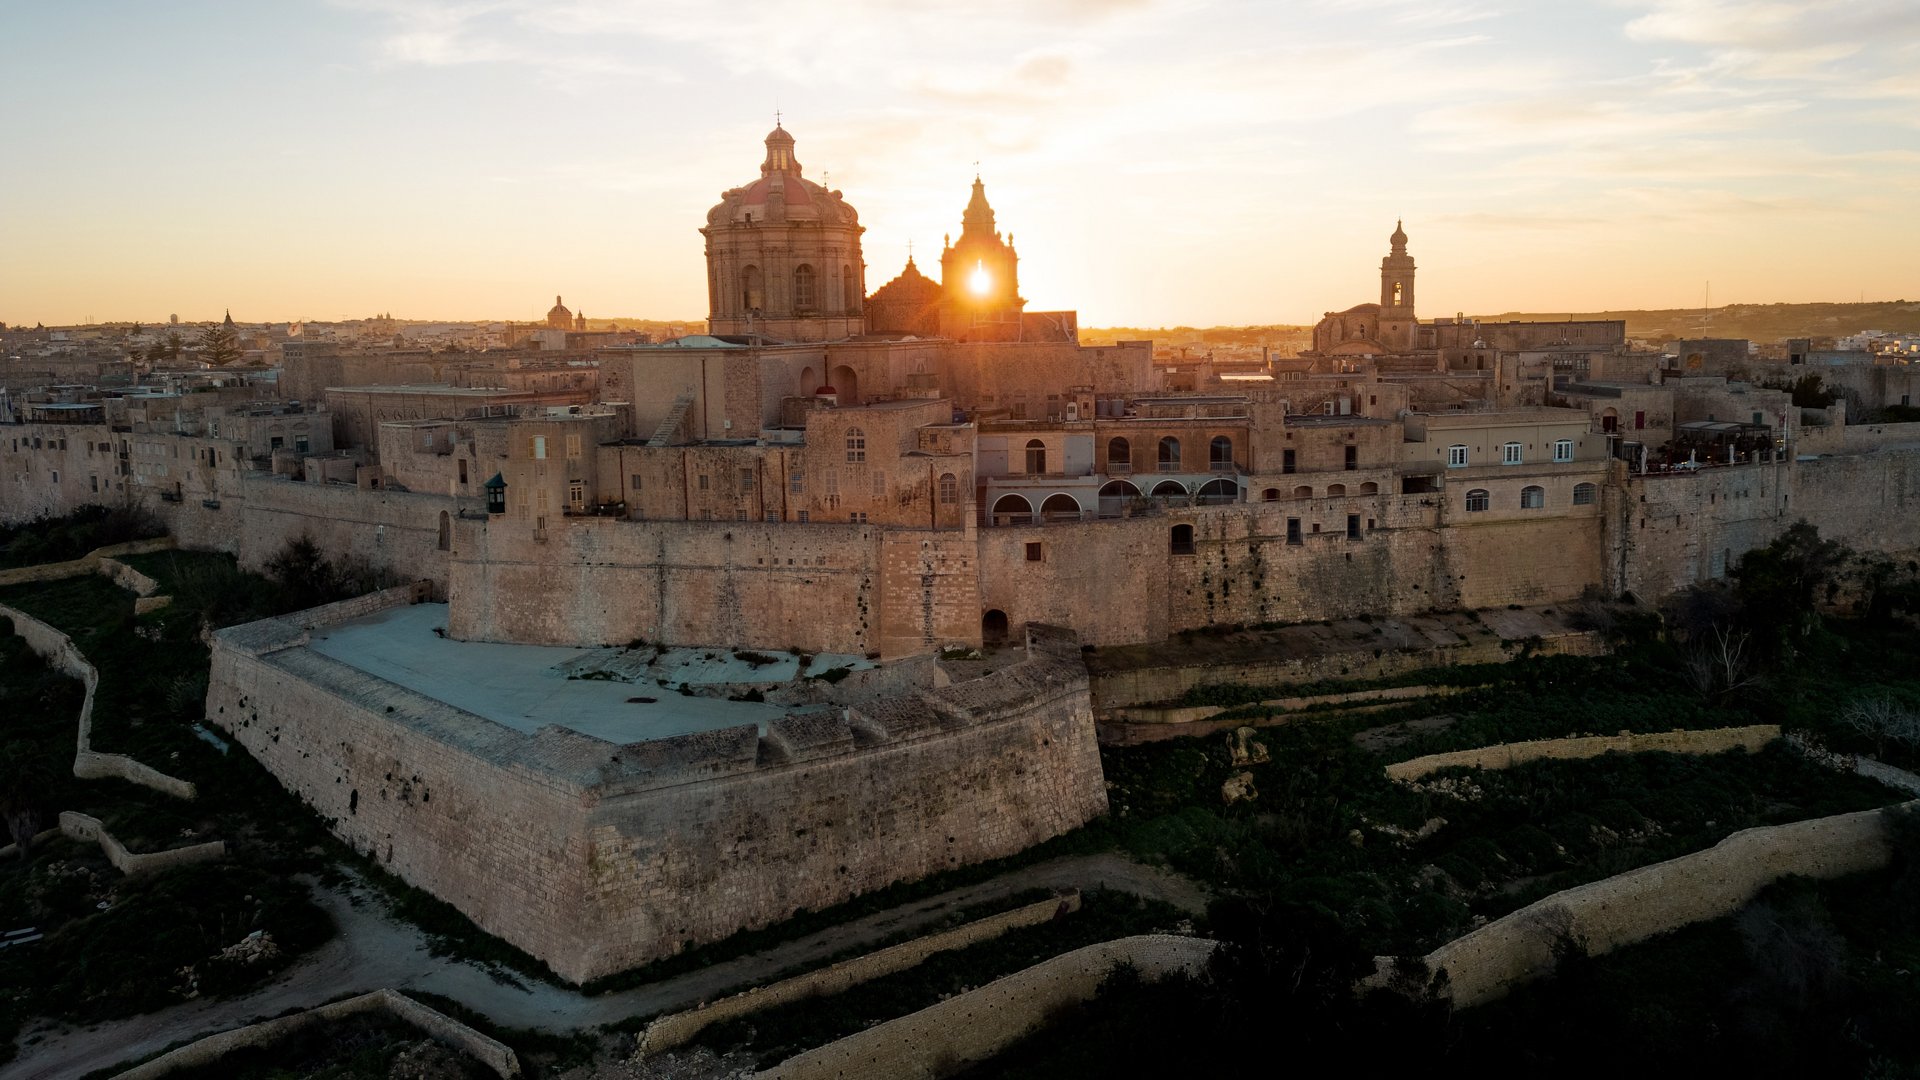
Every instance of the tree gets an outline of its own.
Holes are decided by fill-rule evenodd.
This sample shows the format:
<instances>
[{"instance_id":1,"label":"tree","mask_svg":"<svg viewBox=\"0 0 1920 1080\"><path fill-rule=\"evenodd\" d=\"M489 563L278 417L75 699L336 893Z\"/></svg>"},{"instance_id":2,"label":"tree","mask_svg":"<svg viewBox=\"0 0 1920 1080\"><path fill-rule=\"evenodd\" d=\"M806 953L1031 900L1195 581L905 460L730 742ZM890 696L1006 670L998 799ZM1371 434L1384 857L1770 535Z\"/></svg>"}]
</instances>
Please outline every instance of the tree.
<instances>
[{"instance_id":1,"label":"tree","mask_svg":"<svg viewBox=\"0 0 1920 1080\"><path fill-rule=\"evenodd\" d=\"M238 360L242 354L236 329L229 325L215 325L202 332L199 342L203 357L214 366L226 366Z\"/></svg>"},{"instance_id":2,"label":"tree","mask_svg":"<svg viewBox=\"0 0 1920 1080\"><path fill-rule=\"evenodd\" d=\"M10 839L16 844L19 857L23 859L29 854L34 836L40 831L43 821L42 805L53 785L53 775L44 758L22 743L0 743L0 816L4 817Z\"/></svg>"}]
</instances>

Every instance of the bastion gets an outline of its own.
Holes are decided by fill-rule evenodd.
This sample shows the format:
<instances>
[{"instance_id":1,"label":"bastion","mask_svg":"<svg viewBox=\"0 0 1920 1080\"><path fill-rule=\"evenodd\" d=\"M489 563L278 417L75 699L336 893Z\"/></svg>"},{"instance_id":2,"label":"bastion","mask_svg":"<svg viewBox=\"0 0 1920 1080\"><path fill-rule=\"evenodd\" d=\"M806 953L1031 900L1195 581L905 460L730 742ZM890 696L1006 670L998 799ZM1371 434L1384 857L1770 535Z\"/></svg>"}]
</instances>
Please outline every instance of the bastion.
<instances>
[{"instance_id":1,"label":"bastion","mask_svg":"<svg viewBox=\"0 0 1920 1080\"><path fill-rule=\"evenodd\" d=\"M685 710L644 719L657 704L639 684L512 674L544 663L562 650L457 642L444 638L445 608L423 603L425 589L404 588L221 631L214 636L207 719L237 740L345 841L403 879L453 904L481 927L539 958L565 979L581 983L903 880L1019 852L1106 812L1106 798L1079 639L1067 631L1032 624L987 674L959 682L934 663L919 664L914 679L874 679L886 691L801 712L755 704L762 713ZM510 700L473 691L484 670L528 684Z\"/></svg>"}]
</instances>

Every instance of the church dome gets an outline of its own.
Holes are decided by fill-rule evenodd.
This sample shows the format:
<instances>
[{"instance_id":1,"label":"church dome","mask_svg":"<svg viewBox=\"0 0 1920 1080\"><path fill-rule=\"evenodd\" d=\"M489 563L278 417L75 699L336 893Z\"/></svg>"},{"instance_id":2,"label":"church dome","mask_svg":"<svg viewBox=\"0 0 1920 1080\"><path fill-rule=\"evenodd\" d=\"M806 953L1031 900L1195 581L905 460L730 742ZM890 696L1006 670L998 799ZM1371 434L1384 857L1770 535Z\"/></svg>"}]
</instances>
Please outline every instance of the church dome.
<instances>
[{"instance_id":1,"label":"church dome","mask_svg":"<svg viewBox=\"0 0 1920 1080\"><path fill-rule=\"evenodd\" d=\"M556 295L556 301L554 306L549 310L548 315L551 318L557 316L571 318L571 313L569 309L563 305L561 296Z\"/></svg>"},{"instance_id":2,"label":"church dome","mask_svg":"<svg viewBox=\"0 0 1920 1080\"><path fill-rule=\"evenodd\" d=\"M709 226L734 223L802 221L849 225L858 223L857 213L840 195L804 177L802 167L793 153L795 139L782 127L777 127L765 137L766 155L759 180L723 193L721 202L710 210L707 219Z\"/></svg>"}]
</instances>

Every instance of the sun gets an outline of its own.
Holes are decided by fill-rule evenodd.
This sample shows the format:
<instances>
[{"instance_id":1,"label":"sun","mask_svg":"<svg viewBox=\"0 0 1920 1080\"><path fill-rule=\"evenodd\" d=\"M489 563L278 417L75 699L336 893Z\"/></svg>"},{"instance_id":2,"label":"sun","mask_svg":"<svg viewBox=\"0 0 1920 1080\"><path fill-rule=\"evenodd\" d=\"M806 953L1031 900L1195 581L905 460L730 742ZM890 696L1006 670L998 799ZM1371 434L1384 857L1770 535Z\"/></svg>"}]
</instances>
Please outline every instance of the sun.
<instances>
[{"instance_id":1,"label":"sun","mask_svg":"<svg viewBox=\"0 0 1920 1080\"><path fill-rule=\"evenodd\" d=\"M992 276L984 267L983 262L977 261L976 266L969 276L968 283L971 290L974 294L984 297L992 290Z\"/></svg>"}]
</instances>

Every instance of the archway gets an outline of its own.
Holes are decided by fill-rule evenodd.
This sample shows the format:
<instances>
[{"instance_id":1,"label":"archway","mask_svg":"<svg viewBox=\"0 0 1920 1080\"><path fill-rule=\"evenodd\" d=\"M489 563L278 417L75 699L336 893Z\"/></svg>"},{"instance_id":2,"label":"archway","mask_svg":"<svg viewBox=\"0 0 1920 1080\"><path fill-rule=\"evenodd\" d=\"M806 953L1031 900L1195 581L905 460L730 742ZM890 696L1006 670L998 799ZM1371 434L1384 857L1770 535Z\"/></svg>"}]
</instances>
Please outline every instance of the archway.
<instances>
[{"instance_id":1,"label":"archway","mask_svg":"<svg viewBox=\"0 0 1920 1080\"><path fill-rule=\"evenodd\" d=\"M450 551L451 534L450 517L449 512L442 510L439 515L438 530L438 551Z\"/></svg>"},{"instance_id":2,"label":"archway","mask_svg":"<svg viewBox=\"0 0 1920 1080\"><path fill-rule=\"evenodd\" d=\"M1117 479L1108 482L1100 488L1098 494L1100 515L1104 517L1121 517L1127 505L1131 502L1142 497L1139 488L1129 480Z\"/></svg>"},{"instance_id":3,"label":"archway","mask_svg":"<svg viewBox=\"0 0 1920 1080\"><path fill-rule=\"evenodd\" d=\"M1619 413L1615 408L1607 407L1601 412L1602 432L1611 433L1619 430Z\"/></svg>"},{"instance_id":4,"label":"archway","mask_svg":"<svg viewBox=\"0 0 1920 1080\"><path fill-rule=\"evenodd\" d=\"M1180 482L1173 480L1163 480L1153 488L1152 495L1156 498L1185 500L1188 494L1186 488Z\"/></svg>"},{"instance_id":5,"label":"archway","mask_svg":"<svg viewBox=\"0 0 1920 1080\"><path fill-rule=\"evenodd\" d=\"M1107 471L1111 474L1124 474L1131 471L1131 453L1129 440L1123 437L1115 437L1109 441L1107 449Z\"/></svg>"},{"instance_id":6,"label":"archway","mask_svg":"<svg viewBox=\"0 0 1920 1080\"><path fill-rule=\"evenodd\" d=\"M1158 466L1160 471L1167 472L1179 471L1181 463L1181 444L1177 438L1169 436L1161 439L1158 445Z\"/></svg>"},{"instance_id":7,"label":"archway","mask_svg":"<svg viewBox=\"0 0 1920 1080\"><path fill-rule=\"evenodd\" d=\"M1224 435L1213 437L1209 445L1209 469L1214 471L1231 470L1234 464L1232 439Z\"/></svg>"},{"instance_id":8,"label":"archway","mask_svg":"<svg viewBox=\"0 0 1920 1080\"><path fill-rule=\"evenodd\" d=\"M1212 479L1200 488L1196 500L1201 505L1220 505L1238 502L1239 488L1233 481L1225 478Z\"/></svg>"},{"instance_id":9,"label":"archway","mask_svg":"<svg viewBox=\"0 0 1920 1080\"><path fill-rule=\"evenodd\" d=\"M831 383L837 394L838 405L853 405L861 403L859 380L857 375L851 367L844 365L832 368Z\"/></svg>"},{"instance_id":10,"label":"archway","mask_svg":"<svg viewBox=\"0 0 1920 1080\"><path fill-rule=\"evenodd\" d=\"M1277 501L1281 498L1279 489L1270 487L1263 490L1262 501L1269 502Z\"/></svg>"},{"instance_id":11,"label":"archway","mask_svg":"<svg viewBox=\"0 0 1920 1080\"><path fill-rule=\"evenodd\" d=\"M1294 499L1311 499L1313 496L1313 490L1311 486L1302 485L1294 488L1293 495Z\"/></svg>"},{"instance_id":12,"label":"archway","mask_svg":"<svg viewBox=\"0 0 1920 1080\"><path fill-rule=\"evenodd\" d=\"M990 609L982 615L982 643L987 646L997 646L1005 643L1009 633L1009 621L1005 612L998 609Z\"/></svg>"},{"instance_id":13,"label":"archway","mask_svg":"<svg viewBox=\"0 0 1920 1080\"><path fill-rule=\"evenodd\" d=\"M1379 488L1377 482L1363 482L1360 487L1360 494L1365 495L1373 495L1378 494Z\"/></svg>"},{"instance_id":14,"label":"archway","mask_svg":"<svg viewBox=\"0 0 1920 1080\"><path fill-rule=\"evenodd\" d=\"M1078 502L1073 496L1063 493L1056 493L1047 497L1040 508L1044 521L1067 521L1078 520L1081 515L1081 508Z\"/></svg>"},{"instance_id":15,"label":"archway","mask_svg":"<svg viewBox=\"0 0 1920 1080\"><path fill-rule=\"evenodd\" d=\"M1327 489L1327 495L1330 497L1341 497L1346 495L1346 489L1344 484L1335 483L1337 484L1330 484Z\"/></svg>"},{"instance_id":16,"label":"archway","mask_svg":"<svg viewBox=\"0 0 1920 1080\"><path fill-rule=\"evenodd\" d=\"M819 384L816 370L809 364L802 369L798 377L795 394L802 397L812 397Z\"/></svg>"},{"instance_id":17,"label":"archway","mask_svg":"<svg viewBox=\"0 0 1920 1080\"><path fill-rule=\"evenodd\" d=\"M1027 475L1044 475L1047 471L1047 456L1046 445L1042 440L1032 439L1027 442L1025 449L1025 463Z\"/></svg>"},{"instance_id":18,"label":"archway","mask_svg":"<svg viewBox=\"0 0 1920 1080\"><path fill-rule=\"evenodd\" d=\"M992 508L991 516L993 525L1020 525L1031 524L1033 519L1033 509L1031 503L1023 496L1016 494L1006 494L997 499Z\"/></svg>"}]
</instances>

